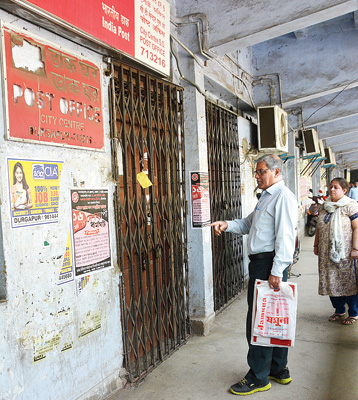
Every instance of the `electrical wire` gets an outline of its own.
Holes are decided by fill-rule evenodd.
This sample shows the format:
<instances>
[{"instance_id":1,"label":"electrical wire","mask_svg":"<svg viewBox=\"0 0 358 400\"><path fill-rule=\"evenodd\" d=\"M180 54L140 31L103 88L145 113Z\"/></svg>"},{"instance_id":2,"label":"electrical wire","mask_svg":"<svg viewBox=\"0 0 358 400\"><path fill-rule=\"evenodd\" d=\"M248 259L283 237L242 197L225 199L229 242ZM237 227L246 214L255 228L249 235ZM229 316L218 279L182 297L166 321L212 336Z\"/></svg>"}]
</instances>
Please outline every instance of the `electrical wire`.
<instances>
[{"instance_id":1,"label":"electrical wire","mask_svg":"<svg viewBox=\"0 0 358 400\"><path fill-rule=\"evenodd\" d=\"M336 95L327 103L323 105L320 107L315 111L304 121L305 123L316 113L321 109L325 107L338 97L342 92L348 88L348 86L349 86L355 82L358 81L358 78L357 78L348 84Z\"/></svg>"}]
</instances>

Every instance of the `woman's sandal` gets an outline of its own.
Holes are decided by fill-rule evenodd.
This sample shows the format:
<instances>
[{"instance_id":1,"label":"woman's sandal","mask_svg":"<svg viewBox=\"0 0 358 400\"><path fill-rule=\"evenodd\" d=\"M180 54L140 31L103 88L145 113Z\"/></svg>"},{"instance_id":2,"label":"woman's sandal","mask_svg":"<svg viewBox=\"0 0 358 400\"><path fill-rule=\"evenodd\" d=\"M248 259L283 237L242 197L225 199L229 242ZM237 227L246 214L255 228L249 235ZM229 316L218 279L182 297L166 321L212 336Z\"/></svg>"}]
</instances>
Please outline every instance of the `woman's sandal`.
<instances>
[{"instance_id":1,"label":"woman's sandal","mask_svg":"<svg viewBox=\"0 0 358 400\"><path fill-rule=\"evenodd\" d=\"M342 318L345 314L339 314L335 313L333 314L329 317L328 321L332 322L338 320Z\"/></svg>"},{"instance_id":2,"label":"woman's sandal","mask_svg":"<svg viewBox=\"0 0 358 400\"><path fill-rule=\"evenodd\" d=\"M348 317L342 321L342 324L345 325L353 325L358 319L358 317Z\"/></svg>"}]
</instances>

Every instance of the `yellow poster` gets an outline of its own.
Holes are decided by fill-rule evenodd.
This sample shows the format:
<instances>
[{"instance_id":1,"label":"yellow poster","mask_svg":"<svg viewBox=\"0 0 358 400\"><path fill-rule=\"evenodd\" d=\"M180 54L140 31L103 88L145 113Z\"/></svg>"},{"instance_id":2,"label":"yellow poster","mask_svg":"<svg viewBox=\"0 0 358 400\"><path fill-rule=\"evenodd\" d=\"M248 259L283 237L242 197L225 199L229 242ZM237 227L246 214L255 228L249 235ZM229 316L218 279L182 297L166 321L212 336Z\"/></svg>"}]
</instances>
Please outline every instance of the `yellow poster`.
<instances>
[{"instance_id":1,"label":"yellow poster","mask_svg":"<svg viewBox=\"0 0 358 400\"><path fill-rule=\"evenodd\" d=\"M63 162L53 161L19 159L7 158L8 174L8 180L11 220L11 227L16 228L42 224L57 223L58 219L59 194L60 176Z\"/></svg>"},{"instance_id":2,"label":"yellow poster","mask_svg":"<svg viewBox=\"0 0 358 400\"><path fill-rule=\"evenodd\" d=\"M74 274L73 265L71 236L70 231L68 235L66 249L61 270L59 277L59 281L58 285L60 285L74 280Z\"/></svg>"}]
</instances>

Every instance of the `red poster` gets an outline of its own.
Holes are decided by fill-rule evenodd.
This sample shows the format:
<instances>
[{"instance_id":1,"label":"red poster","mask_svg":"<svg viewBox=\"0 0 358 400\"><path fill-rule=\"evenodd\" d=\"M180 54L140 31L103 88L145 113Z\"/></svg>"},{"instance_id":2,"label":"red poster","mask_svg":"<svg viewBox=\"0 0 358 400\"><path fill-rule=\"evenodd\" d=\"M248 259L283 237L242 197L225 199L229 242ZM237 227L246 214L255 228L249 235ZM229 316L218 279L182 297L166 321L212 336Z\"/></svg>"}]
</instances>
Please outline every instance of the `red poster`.
<instances>
[{"instance_id":1,"label":"red poster","mask_svg":"<svg viewBox=\"0 0 358 400\"><path fill-rule=\"evenodd\" d=\"M205 227L209 225L211 220L210 200L209 187L209 176L207 172L190 172L191 182L191 191L192 225L193 228L201 228Z\"/></svg>"},{"instance_id":2,"label":"red poster","mask_svg":"<svg viewBox=\"0 0 358 400\"><path fill-rule=\"evenodd\" d=\"M8 123L8 138L23 139L27 141L95 149L102 149L104 145L101 84L101 73L99 67L90 61L78 57L58 48L4 26L5 70L7 97Z\"/></svg>"}]
</instances>

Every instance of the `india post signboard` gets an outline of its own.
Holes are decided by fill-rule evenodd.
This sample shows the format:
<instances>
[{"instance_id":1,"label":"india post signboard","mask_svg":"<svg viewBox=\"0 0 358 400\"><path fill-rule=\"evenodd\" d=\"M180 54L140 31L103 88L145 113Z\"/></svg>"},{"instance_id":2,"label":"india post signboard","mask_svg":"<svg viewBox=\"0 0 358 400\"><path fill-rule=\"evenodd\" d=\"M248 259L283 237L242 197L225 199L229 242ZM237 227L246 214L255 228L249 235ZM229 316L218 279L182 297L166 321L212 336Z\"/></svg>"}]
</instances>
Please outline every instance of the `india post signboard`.
<instances>
[{"instance_id":1,"label":"india post signboard","mask_svg":"<svg viewBox=\"0 0 358 400\"><path fill-rule=\"evenodd\" d=\"M88 34L119 51L125 53L164 74L169 76L170 30L170 4L165 0L92 0L88 1L78 0L17 0L16 2L34 11L43 10L58 19L61 23L65 22L71 26L77 28L88 36Z\"/></svg>"},{"instance_id":2,"label":"india post signboard","mask_svg":"<svg viewBox=\"0 0 358 400\"><path fill-rule=\"evenodd\" d=\"M45 144L52 144L93 149L102 149L104 145L101 84L101 72L97 65L87 60L48 44L25 33L20 32L8 26L3 26L3 49L5 55L4 72L7 102L7 117L8 129L7 134L9 139L22 140Z\"/></svg>"}]
</instances>

